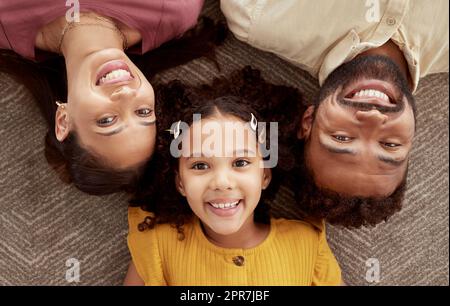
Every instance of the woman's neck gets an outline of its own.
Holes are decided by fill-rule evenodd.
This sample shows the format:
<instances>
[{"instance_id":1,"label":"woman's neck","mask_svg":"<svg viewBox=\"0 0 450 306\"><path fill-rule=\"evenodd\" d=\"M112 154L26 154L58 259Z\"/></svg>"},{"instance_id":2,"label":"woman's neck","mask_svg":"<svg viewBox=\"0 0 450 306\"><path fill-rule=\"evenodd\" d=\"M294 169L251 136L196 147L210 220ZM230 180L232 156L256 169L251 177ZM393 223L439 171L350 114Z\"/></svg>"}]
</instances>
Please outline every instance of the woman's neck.
<instances>
[{"instance_id":1,"label":"woman's neck","mask_svg":"<svg viewBox=\"0 0 450 306\"><path fill-rule=\"evenodd\" d=\"M80 20L67 29L67 22L64 15L43 26L38 32L35 43L36 48L57 53L62 53L66 59L74 57L83 57L95 51L111 48L118 48L123 50L123 40L126 40L128 46L134 45L141 41L142 37L139 31L130 28L124 24L107 17L101 16L92 12L80 13ZM65 34L62 33L66 27ZM63 37L62 44L60 44Z\"/></svg>"},{"instance_id":2,"label":"woman's neck","mask_svg":"<svg viewBox=\"0 0 450 306\"><path fill-rule=\"evenodd\" d=\"M206 225L202 223L203 231L207 239L212 243L220 247L227 248L238 248L247 249L255 247L262 243L268 235L270 230L270 225L265 224L255 223L252 214L237 232L230 235L222 235L216 233Z\"/></svg>"}]
</instances>

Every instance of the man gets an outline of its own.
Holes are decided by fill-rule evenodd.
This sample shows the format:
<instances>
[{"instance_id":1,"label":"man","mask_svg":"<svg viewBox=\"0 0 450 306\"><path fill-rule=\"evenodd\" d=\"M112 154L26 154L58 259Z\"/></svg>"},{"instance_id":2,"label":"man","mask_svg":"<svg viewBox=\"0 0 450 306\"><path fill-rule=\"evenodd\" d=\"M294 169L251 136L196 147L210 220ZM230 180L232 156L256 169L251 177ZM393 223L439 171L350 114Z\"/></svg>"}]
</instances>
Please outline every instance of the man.
<instances>
[{"instance_id":1,"label":"man","mask_svg":"<svg viewBox=\"0 0 450 306\"><path fill-rule=\"evenodd\" d=\"M448 72L448 38L449 2L445 0L428 1L422 0L331 0L286 0L280 1L258 0L249 1L235 0L223 0L220 5L230 28L237 38L263 50L272 52L297 65L318 78L321 88L314 105L310 106L303 115L297 137L302 140L298 173L300 182L296 191L299 203L304 211L312 216L326 218L329 222L350 227L359 227L363 225L374 225L386 219L400 209L406 184L409 154L411 150L415 128L415 104L413 96L421 77L431 73Z\"/></svg>"}]
</instances>

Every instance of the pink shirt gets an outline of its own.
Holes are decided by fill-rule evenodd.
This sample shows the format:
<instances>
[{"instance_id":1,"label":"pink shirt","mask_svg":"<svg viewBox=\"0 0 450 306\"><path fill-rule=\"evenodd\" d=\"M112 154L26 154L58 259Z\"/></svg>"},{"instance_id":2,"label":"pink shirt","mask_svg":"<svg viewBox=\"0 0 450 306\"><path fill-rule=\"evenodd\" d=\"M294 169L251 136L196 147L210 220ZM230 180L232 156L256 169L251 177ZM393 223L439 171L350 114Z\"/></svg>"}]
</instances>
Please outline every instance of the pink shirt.
<instances>
[{"instance_id":1,"label":"pink shirt","mask_svg":"<svg viewBox=\"0 0 450 306\"><path fill-rule=\"evenodd\" d=\"M205 0L96 0L78 0L80 12L90 11L113 18L140 32L142 37L142 48L140 52L144 53L158 47L163 43L182 35L187 30L195 25ZM46 24L61 16L65 16L69 9L73 10L74 6L66 6L66 0L0 0L0 49L10 49L23 56L30 59L35 59L35 42L38 30ZM77 1L68 1L72 4Z\"/></svg>"}]
</instances>

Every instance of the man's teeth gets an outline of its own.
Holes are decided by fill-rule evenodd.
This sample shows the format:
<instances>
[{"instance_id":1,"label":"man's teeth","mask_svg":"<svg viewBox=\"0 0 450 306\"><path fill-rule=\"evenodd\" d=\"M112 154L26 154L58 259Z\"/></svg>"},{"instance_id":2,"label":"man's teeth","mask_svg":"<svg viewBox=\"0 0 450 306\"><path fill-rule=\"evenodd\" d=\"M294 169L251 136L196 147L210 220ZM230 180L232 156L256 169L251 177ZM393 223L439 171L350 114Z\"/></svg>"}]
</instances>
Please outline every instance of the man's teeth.
<instances>
[{"instance_id":1,"label":"man's teeth","mask_svg":"<svg viewBox=\"0 0 450 306\"><path fill-rule=\"evenodd\" d=\"M240 200L237 201L228 203L215 203L209 202L214 208L223 209L227 209L236 207L239 204Z\"/></svg>"},{"instance_id":2,"label":"man's teeth","mask_svg":"<svg viewBox=\"0 0 450 306\"><path fill-rule=\"evenodd\" d=\"M130 72L126 70L122 69L119 69L112 71L104 76L100 79L100 83L111 80L126 76L129 77L131 76Z\"/></svg>"},{"instance_id":3,"label":"man's teeth","mask_svg":"<svg viewBox=\"0 0 450 306\"><path fill-rule=\"evenodd\" d=\"M388 96L384 93L380 91L371 89L365 89L367 90L362 90L356 93L355 93L353 97L366 98L377 98L382 99L389 102L390 101Z\"/></svg>"}]
</instances>

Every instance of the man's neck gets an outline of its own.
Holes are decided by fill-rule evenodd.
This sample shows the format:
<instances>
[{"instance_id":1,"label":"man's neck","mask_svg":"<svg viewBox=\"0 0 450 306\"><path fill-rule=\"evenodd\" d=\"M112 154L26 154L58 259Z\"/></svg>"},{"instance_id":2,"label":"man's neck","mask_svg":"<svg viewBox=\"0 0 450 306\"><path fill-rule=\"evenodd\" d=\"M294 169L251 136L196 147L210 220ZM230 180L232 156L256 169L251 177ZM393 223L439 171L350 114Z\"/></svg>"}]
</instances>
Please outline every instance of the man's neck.
<instances>
[{"instance_id":1,"label":"man's neck","mask_svg":"<svg viewBox=\"0 0 450 306\"><path fill-rule=\"evenodd\" d=\"M403 53L395 43L391 39L383 45L379 47L371 49L360 54L357 56L372 55L380 55L385 56L391 59L395 63L396 63L400 70L408 81L408 83L411 89L413 88L413 82L409 70L408 64L405 58Z\"/></svg>"}]
</instances>

